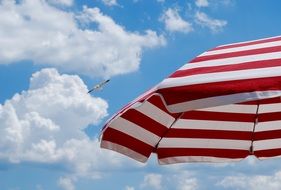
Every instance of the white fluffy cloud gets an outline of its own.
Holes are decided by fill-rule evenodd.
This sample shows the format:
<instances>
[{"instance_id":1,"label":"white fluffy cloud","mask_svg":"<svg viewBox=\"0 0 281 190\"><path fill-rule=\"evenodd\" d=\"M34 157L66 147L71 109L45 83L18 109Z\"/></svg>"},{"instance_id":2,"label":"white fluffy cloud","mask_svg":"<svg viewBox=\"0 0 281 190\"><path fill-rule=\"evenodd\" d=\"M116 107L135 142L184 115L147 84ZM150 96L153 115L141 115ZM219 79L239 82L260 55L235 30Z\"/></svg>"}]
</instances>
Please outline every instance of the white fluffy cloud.
<instances>
[{"instance_id":1,"label":"white fluffy cloud","mask_svg":"<svg viewBox=\"0 0 281 190\"><path fill-rule=\"evenodd\" d=\"M160 174L151 173L149 174L148 174L144 176L144 180L142 184L141 185L142 188L145 188L158 190L162 189L162 180L163 176Z\"/></svg>"},{"instance_id":2,"label":"white fluffy cloud","mask_svg":"<svg viewBox=\"0 0 281 190\"><path fill-rule=\"evenodd\" d=\"M75 186L72 179L70 178L65 177L61 177L60 179L59 177L58 185L64 190L75 190Z\"/></svg>"},{"instance_id":3,"label":"white fluffy cloud","mask_svg":"<svg viewBox=\"0 0 281 190\"><path fill-rule=\"evenodd\" d=\"M227 25L227 21L223 20L215 19L211 18L206 14L202 12L197 11L195 15L195 19L196 23L202 26L202 27L206 27L210 29L213 32L217 32L223 30L221 29Z\"/></svg>"},{"instance_id":4,"label":"white fluffy cloud","mask_svg":"<svg viewBox=\"0 0 281 190\"><path fill-rule=\"evenodd\" d=\"M46 0L24 0L19 2L8 0L0 1L0 64L4 64L13 63L24 60L30 60L37 64L51 65L64 71L72 71L90 76L101 76L105 77L132 72L138 69L141 59L141 53L144 48L152 48L164 45L166 41L164 37L151 30L147 30L144 34L126 31L125 28L119 25L110 17L104 14L97 8L90 8L84 7L82 12L76 13L57 8ZM73 1L67 0L59 0L60 3L69 4ZM95 26L95 29L89 26Z\"/></svg>"},{"instance_id":5,"label":"white fluffy cloud","mask_svg":"<svg viewBox=\"0 0 281 190\"><path fill-rule=\"evenodd\" d=\"M208 7L209 5L209 4L208 0L196 0L195 3L197 7Z\"/></svg>"},{"instance_id":6,"label":"white fluffy cloud","mask_svg":"<svg viewBox=\"0 0 281 190\"><path fill-rule=\"evenodd\" d=\"M196 190L198 187L198 183L196 178L181 178L183 179L179 179L178 190Z\"/></svg>"},{"instance_id":7,"label":"white fluffy cloud","mask_svg":"<svg viewBox=\"0 0 281 190\"><path fill-rule=\"evenodd\" d=\"M217 186L221 186L227 189L246 190L265 190L263 189L272 190L280 190L281 188L281 171L279 171L271 175L264 175L244 176L246 175L229 176L225 177L222 181L218 182Z\"/></svg>"},{"instance_id":8,"label":"white fluffy cloud","mask_svg":"<svg viewBox=\"0 0 281 190\"><path fill-rule=\"evenodd\" d=\"M157 173L150 173L145 175L143 181L140 185L141 189L152 189L156 190L167 189L186 190L197 190L199 186L197 178L196 178L190 173L179 169L175 172L177 173L175 175L174 172L170 173L168 172L164 175Z\"/></svg>"},{"instance_id":9,"label":"white fluffy cloud","mask_svg":"<svg viewBox=\"0 0 281 190\"><path fill-rule=\"evenodd\" d=\"M108 6L114 6L118 5L117 0L102 0L103 3Z\"/></svg>"},{"instance_id":10,"label":"white fluffy cloud","mask_svg":"<svg viewBox=\"0 0 281 190\"><path fill-rule=\"evenodd\" d=\"M46 0L50 3L56 5L68 6L72 6L73 4L73 0Z\"/></svg>"},{"instance_id":11,"label":"white fluffy cloud","mask_svg":"<svg viewBox=\"0 0 281 190\"><path fill-rule=\"evenodd\" d=\"M97 138L91 139L82 131L91 124L98 124L107 114L107 102L103 99L90 96L87 92L87 88L83 82L78 76L72 75L62 75L58 73L56 69L44 69L33 74L30 80L30 86L28 90L14 95L11 99L6 101L2 106L0 103L0 160L13 163L28 162L44 163L53 164L51 163L61 164L72 171L79 176L85 176L93 178L100 177L100 170L110 167L122 167L126 161L126 168L130 162L126 159L111 151L101 150L99 143Z\"/></svg>"},{"instance_id":12,"label":"white fluffy cloud","mask_svg":"<svg viewBox=\"0 0 281 190\"><path fill-rule=\"evenodd\" d=\"M131 186L127 186L126 185L125 190L135 190L135 188Z\"/></svg>"},{"instance_id":13,"label":"white fluffy cloud","mask_svg":"<svg viewBox=\"0 0 281 190\"><path fill-rule=\"evenodd\" d=\"M177 173L169 177L169 179L172 179L171 183L175 183L177 184L175 188L177 190L197 190L198 188L198 182L197 178L194 177L194 174L186 170L179 166L179 168L169 168L173 170Z\"/></svg>"},{"instance_id":14,"label":"white fluffy cloud","mask_svg":"<svg viewBox=\"0 0 281 190\"><path fill-rule=\"evenodd\" d=\"M164 22L166 30L170 31L171 32L179 32L188 33L192 31L193 31L192 24L187 21L184 20L179 14L177 9L175 8L168 8L163 14L161 18L162 21Z\"/></svg>"},{"instance_id":15,"label":"white fluffy cloud","mask_svg":"<svg viewBox=\"0 0 281 190\"><path fill-rule=\"evenodd\" d=\"M214 0L195 0L195 4L198 8L205 7L203 8L209 7L216 8L216 9L220 7L225 7L232 6L236 3L235 2L234 0L218 0L220 1Z\"/></svg>"}]
</instances>

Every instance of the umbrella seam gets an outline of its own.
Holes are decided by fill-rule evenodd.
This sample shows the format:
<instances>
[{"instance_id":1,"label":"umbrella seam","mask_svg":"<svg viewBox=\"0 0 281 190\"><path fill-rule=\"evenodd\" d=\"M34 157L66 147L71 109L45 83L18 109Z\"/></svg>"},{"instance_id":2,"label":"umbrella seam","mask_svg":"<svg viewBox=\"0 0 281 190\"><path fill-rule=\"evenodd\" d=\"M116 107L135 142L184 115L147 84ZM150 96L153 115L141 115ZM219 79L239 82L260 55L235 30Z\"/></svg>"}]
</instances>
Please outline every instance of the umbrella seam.
<instances>
[{"instance_id":1,"label":"umbrella seam","mask_svg":"<svg viewBox=\"0 0 281 190\"><path fill-rule=\"evenodd\" d=\"M185 112L182 112L180 116L173 121L169 127L162 136L161 138L160 136L160 138L156 145L155 144L155 149L156 151L158 147L160 142L163 138L164 136L165 138L165 136L169 131L174 124L180 119Z\"/></svg>"},{"instance_id":2,"label":"umbrella seam","mask_svg":"<svg viewBox=\"0 0 281 190\"><path fill-rule=\"evenodd\" d=\"M258 103L257 102L257 107L255 117L253 129L252 133L251 142L251 143L249 151L250 155L254 155L254 149L253 145L255 133L255 129L257 124L258 124L258 116L259 108L260 104Z\"/></svg>"}]
</instances>

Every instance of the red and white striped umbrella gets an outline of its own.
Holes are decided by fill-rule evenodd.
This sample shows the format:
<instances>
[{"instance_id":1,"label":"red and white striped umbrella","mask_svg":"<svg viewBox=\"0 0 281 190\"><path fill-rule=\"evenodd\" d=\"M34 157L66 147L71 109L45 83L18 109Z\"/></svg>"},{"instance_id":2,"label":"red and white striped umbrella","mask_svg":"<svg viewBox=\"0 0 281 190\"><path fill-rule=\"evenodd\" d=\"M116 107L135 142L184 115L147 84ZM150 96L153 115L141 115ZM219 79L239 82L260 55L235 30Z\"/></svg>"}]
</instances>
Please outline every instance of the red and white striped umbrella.
<instances>
[{"instance_id":1,"label":"red and white striped umbrella","mask_svg":"<svg viewBox=\"0 0 281 190\"><path fill-rule=\"evenodd\" d=\"M126 155L141 162L145 162L153 151L157 154L160 164L167 164L185 162L216 162L237 161L254 154L259 159L281 156L281 36L263 39L220 46L202 54L183 66L155 87L127 105L107 122L102 133L101 147L113 150Z\"/></svg>"}]
</instances>

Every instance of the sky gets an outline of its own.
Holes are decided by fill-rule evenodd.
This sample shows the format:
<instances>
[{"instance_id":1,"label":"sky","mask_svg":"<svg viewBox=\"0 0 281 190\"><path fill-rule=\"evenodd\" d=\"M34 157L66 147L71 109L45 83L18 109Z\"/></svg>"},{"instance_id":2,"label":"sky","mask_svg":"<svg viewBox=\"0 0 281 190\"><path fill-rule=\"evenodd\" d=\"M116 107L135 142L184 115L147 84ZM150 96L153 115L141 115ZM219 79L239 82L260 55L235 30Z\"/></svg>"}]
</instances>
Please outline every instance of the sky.
<instances>
[{"instance_id":1,"label":"sky","mask_svg":"<svg viewBox=\"0 0 281 190\"><path fill-rule=\"evenodd\" d=\"M142 164L117 153L99 148L99 137L101 128L108 118L133 99L162 80L191 59L207 50L219 45L281 35L281 1L226 0L90 0L0 0L0 190L7 190L145 190L207 190L212 189L225 190L281 190L281 163L279 158L261 161L251 157L237 163L210 164L192 163L159 166L154 155L149 159L148 163ZM87 95L88 90L94 85L108 78L112 80L101 90Z\"/></svg>"}]
</instances>

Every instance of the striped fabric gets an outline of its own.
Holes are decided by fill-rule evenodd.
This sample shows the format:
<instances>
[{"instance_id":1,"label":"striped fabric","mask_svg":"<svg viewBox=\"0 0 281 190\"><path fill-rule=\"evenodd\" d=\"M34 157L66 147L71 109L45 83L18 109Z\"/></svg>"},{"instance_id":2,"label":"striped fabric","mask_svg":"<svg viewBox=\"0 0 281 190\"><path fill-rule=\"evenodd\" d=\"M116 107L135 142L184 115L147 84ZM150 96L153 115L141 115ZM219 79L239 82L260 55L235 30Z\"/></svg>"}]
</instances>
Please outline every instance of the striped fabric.
<instances>
[{"instance_id":1,"label":"striped fabric","mask_svg":"<svg viewBox=\"0 0 281 190\"><path fill-rule=\"evenodd\" d=\"M152 152L157 153L160 164L167 164L185 162L215 162L238 161L250 155L254 155L262 159L281 155L281 36L220 46L202 54L183 66L155 87L127 105L107 122L102 133L101 147L119 152L144 163Z\"/></svg>"}]
</instances>

